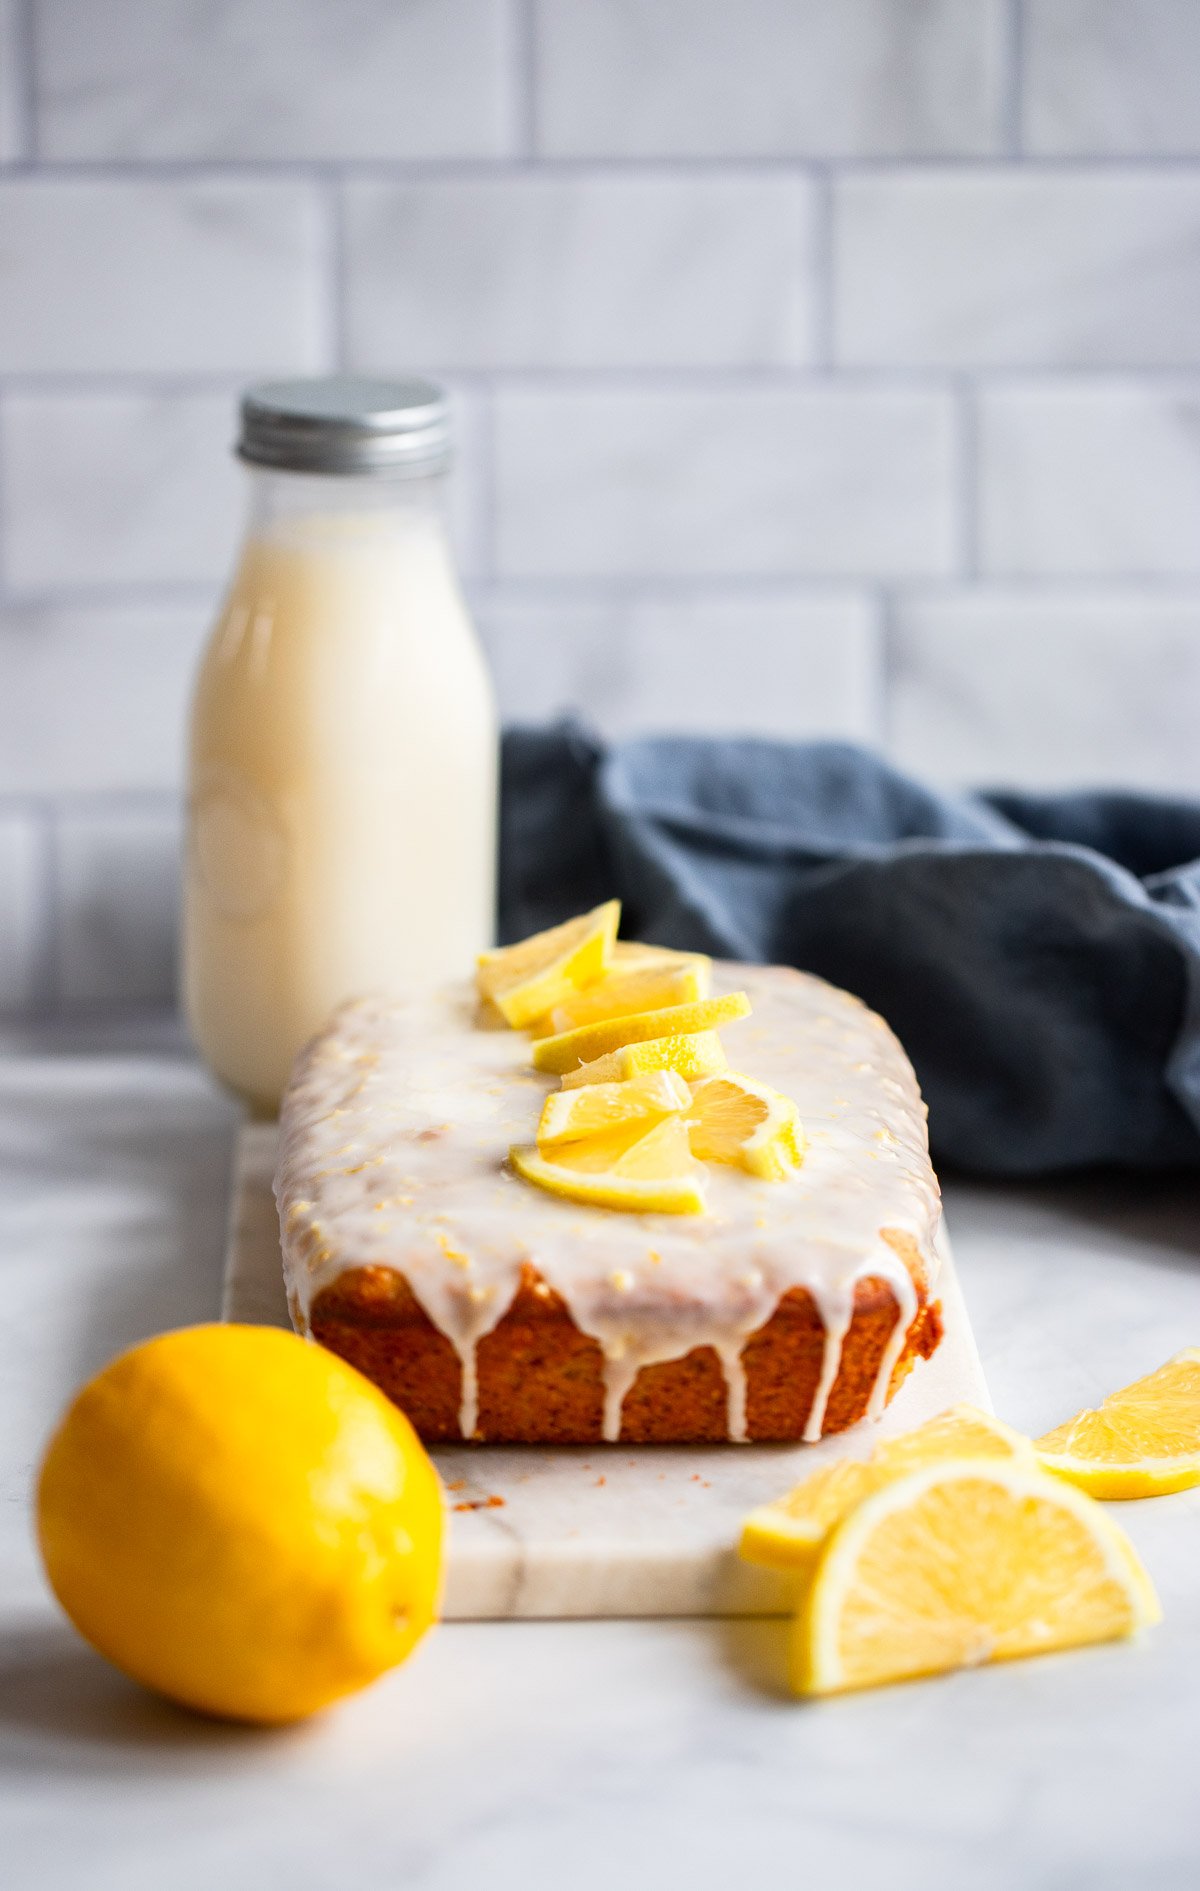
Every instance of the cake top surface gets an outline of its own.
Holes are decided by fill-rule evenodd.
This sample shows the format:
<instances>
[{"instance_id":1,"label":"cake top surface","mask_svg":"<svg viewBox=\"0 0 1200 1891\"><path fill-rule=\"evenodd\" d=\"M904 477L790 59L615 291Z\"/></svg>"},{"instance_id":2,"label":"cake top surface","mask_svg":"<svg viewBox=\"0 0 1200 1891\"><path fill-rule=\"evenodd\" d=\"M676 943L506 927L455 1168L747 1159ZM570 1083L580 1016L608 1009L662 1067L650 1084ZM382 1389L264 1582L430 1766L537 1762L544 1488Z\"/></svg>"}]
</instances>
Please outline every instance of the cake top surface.
<instances>
[{"instance_id":1,"label":"cake top surface","mask_svg":"<svg viewBox=\"0 0 1200 1891\"><path fill-rule=\"evenodd\" d=\"M732 1437L742 1428L740 1348L793 1286L808 1288L837 1349L851 1317L855 1284L869 1274L887 1279L899 1304L895 1354L916 1304L911 1276L882 1230L908 1235L933 1280L940 1197L928 1154L924 1108L911 1067L888 1026L857 999L815 977L785 968L717 964L714 991L746 990L753 1015L725 1029L730 1063L795 1099L808 1141L803 1165L789 1181L763 1181L736 1167L712 1165L705 1216L623 1213L565 1200L526 1185L506 1167L509 1148L530 1138L545 1096L557 1081L532 1070L524 1034L480 1027L475 988L466 980L436 990L359 1000L343 1007L301 1056L284 1104L277 1192L289 1288L303 1319L320 1289L350 1266L379 1265L400 1270L432 1321L454 1344L464 1364L464 1436L474 1431L473 1347L504 1316L528 1262L566 1304L578 1328L599 1340L606 1362L606 1435L617 1436L621 1400L640 1367L712 1344L726 1368Z\"/></svg>"}]
</instances>

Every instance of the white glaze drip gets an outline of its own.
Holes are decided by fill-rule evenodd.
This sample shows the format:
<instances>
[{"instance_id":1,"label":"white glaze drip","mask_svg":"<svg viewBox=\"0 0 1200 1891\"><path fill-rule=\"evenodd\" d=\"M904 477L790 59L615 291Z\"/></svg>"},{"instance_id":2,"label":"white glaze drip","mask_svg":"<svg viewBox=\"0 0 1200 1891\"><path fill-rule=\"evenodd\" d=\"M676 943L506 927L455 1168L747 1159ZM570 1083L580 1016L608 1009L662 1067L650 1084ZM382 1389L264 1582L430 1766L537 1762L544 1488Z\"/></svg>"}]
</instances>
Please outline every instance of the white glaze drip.
<instances>
[{"instance_id":1,"label":"white glaze drip","mask_svg":"<svg viewBox=\"0 0 1200 1891\"><path fill-rule=\"evenodd\" d=\"M725 1379L727 1396L727 1435L730 1441L742 1443L747 1441L747 1386L745 1369L741 1357L745 1337L739 1336L732 1341L723 1343L715 1348L721 1363Z\"/></svg>"},{"instance_id":2,"label":"white glaze drip","mask_svg":"<svg viewBox=\"0 0 1200 1891\"><path fill-rule=\"evenodd\" d=\"M710 1165L706 1217L643 1215L593 1209L551 1196L515 1178L504 1164L511 1143L530 1141L550 1079L531 1072L523 1034L479 1028L469 985L345 1005L302 1056L285 1102L277 1192L289 1289L306 1321L317 1292L348 1268L369 1264L399 1270L434 1325L450 1339L463 1363L461 1430L470 1438L475 1424L474 1347L505 1315L528 1264L563 1301L578 1328L598 1342L604 1355L605 1438L618 1438L622 1403L642 1367L712 1346L726 1373L730 1437L745 1434L742 1346L794 1286L811 1292L827 1332L823 1368L809 1428L820 1422L834 1382L856 1282L871 1274L885 1279L900 1312L872 1391L872 1411L880 1410L918 1298L906 1266L879 1233L885 1227L911 1237L931 1284L936 1276L937 1185L928 1159L923 1108L908 1061L885 1024L855 999L813 977L781 968L717 966L715 988L748 990L755 1013L723 1032L731 1064L795 1098L809 1141L801 1172L790 1182L763 1182L727 1165Z\"/></svg>"},{"instance_id":3,"label":"white glaze drip","mask_svg":"<svg viewBox=\"0 0 1200 1891\"><path fill-rule=\"evenodd\" d=\"M821 1371L803 1433L803 1442L814 1443L821 1438L828 1401L840 1368L844 1340L853 1316L854 1304L853 1290L827 1294L822 1311L825 1332Z\"/></svg>"},{"instance_id":4,"label":"white glaze drip","mask_svg":"<svg viewBox=\"0 0 1200 1891\"><path fill-rule=\"evenodd\" d=\"M917 1311L917 1295L915 1287L906 1269L900 1267L889 1275L890 1286L897 1301L898 1311L896 1322L885 1346L867 1405L866 1416L870 1419L877 1419L885 1408L892 1375L903 1348L908 1329Z\"/></svg>"}]
</instances>

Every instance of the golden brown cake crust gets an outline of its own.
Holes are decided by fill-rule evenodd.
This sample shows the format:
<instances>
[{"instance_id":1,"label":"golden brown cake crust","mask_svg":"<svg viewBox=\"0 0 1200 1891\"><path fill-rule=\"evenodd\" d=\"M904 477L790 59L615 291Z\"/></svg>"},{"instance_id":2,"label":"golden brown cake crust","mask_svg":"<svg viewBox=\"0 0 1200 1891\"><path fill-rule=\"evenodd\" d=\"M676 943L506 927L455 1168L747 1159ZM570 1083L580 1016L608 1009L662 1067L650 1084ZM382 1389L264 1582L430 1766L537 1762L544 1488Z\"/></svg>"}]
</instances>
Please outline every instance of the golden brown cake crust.
<instances>
[{"instance_id":1,"label":"golden brown cake crust","mask_svg":"<svg viewBox=\"0 0 1200 1891\"><path fill-rule=\"evenodd\" d=\"M476 1354L479 1389L477 1442L593 1445L601 1440L604 1397L602 1349L575 1326L562 1299L527 1264L513 1303L495 1329L479 1342ZM427 1443L458 1441L462 1367L453 1346L424 1313L401 1272L370 1265L349 1269L318 1294L311 1313L312 1336L362 1371L401 1407ZM754 1442L794 1442L802 1437L821 1373L826 1334L812 1295L797 1287L786 1294L767 1323L748 1338L742 1355L747 1379L747 1435ZM723 1443L727 1437L727 1380L714 1349L701 1346L679 1359L642 1368L622 1407L621 1443ZM843 1430L862 1420L898 1310L888 1282L869 1275L856 1285L854 1312L825 1412L824 1432ZM892 1376L889 1398L917 1360L930 1357L942 1336L941 1311L918 1278L918 1308ZM906 1237L892 1234L892 1244L900 1250Z\"/></svg>"}]
</instances>

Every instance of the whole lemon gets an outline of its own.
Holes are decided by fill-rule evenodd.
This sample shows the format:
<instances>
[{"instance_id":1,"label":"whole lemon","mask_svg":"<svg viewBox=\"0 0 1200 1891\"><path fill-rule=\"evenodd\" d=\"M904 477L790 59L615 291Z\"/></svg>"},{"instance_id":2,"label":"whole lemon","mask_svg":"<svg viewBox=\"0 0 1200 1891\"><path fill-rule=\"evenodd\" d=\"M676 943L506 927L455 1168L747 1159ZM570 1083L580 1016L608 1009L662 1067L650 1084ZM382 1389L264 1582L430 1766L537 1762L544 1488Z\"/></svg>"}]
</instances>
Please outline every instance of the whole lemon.
<instances>
[{"instance_id":1,"label":"whole lemon","mask_svg":"<svg viewBox=\"0 0 1200 1891\"><path fill-rule=\"evenodd\" d=\"M437 1616L444 1510L437 1474L408 1422L370 1382L336 1356L281 1329L207 1324L167 1333L120 1355L79 1392L46 1449L37 1491L41 1551L54 1593L82 1635L128 1675L180 1702L209 1713L266 1724L296 1720L371 1682L406 1657Z\"/></svg>"}]
</instances>

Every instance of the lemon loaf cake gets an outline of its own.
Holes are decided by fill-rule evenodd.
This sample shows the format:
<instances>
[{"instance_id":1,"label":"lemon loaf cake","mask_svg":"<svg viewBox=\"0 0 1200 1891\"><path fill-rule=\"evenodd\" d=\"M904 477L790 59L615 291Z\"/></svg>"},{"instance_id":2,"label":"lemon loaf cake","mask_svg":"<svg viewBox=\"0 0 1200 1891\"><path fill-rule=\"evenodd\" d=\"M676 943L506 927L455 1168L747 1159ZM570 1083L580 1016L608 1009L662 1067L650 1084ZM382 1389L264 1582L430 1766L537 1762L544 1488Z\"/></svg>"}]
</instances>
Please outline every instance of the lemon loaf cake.
<instances>
[{"instance_id":1,"label":"lemon loaf cake","mask_svg":"<svg viewBox=\"0 0 1200 1891\"><path fill-rule=\"evenodd\" d=\"M283 1105L276 1191L293 1322L359 1368L401 1406L426 1441L565 1443L813 1440L878 1413L916 1360L930 1356L942 1335L935 1285L939 1192L928 1154L925 1112L912 1068L885 1022L849 994L793 969L703 962L705 998L688 1003L700 986L668 965L665 983L641 974L651 949L615 946L623 993L631 971L675 1004L631 1019L606 1020L601 986L531 1021L530 977L521 1002L494 983L482 1007L473 983L346 1004L301 1055ZM588 1083L592 1142L556 1142ZM732 1122L744 1105L760 1127L730 1151L718 1104ZM745 1079L724 1077L713 1019ZM612 1113L642 1112L636 1131L604 1128ZM585 989L601 968L567 969ZM714 1107L704 1127L704 1083Z\"/></svg>"}]
</instances>

